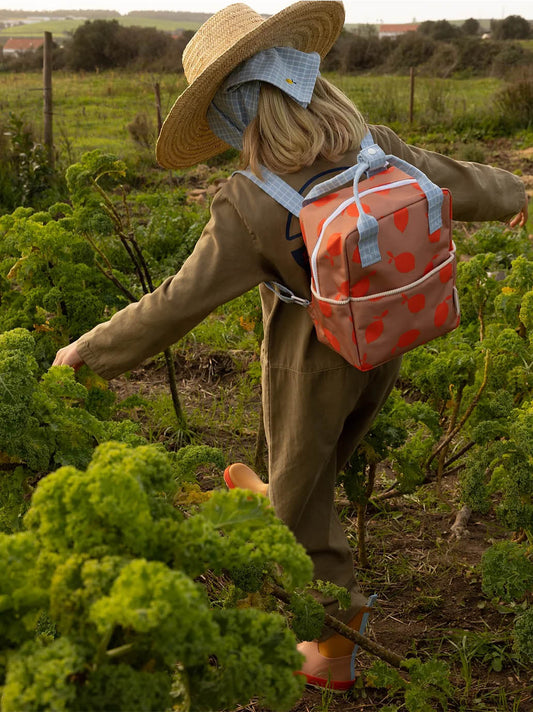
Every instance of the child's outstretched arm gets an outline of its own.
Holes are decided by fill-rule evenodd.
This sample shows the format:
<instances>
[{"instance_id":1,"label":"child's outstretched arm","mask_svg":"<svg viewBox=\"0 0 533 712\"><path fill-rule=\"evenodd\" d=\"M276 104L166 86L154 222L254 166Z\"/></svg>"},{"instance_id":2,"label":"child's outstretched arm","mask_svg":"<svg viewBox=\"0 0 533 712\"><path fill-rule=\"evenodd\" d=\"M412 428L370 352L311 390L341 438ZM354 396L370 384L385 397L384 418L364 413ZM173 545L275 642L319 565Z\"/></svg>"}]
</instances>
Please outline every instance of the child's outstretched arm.
<instances>
[{"instance_id":1,"label":"child's outstretched arm","mask_svg":"<svg viewBox=\"0 0 533 712\"><path fill-rule=\"evenodd\" d=\"M519 177L501 168L473 162L460 161L441 154L406 144L387 126L370 126L375 141L385 152L399 157L411 163L421 170L435 183L451 192L453 216L454 220L467 221L490 221L495 220L507 222L513 227L526 224L527 216L527 197L524 184Z\"/></svg>"},{"instance_id":2,"label":"child's outstretched arm","mask_svg":"<svg viewBox=\"0 0 533 712\"><path fill-rule=\"evenodd\" d=\"M227 302L273 276L261 254L255 236L250 233L233 204L225 197L223 188L212 203L210 219L190 256L176 275L167 279L153 292L118 312L107 322L100 324L73 343L58 351L53 365L69 365L75 368L85 363L104 378L110 379L138 365L147 358L162 351L182 337L218 306Z\"/></svg>"}]
</instances>

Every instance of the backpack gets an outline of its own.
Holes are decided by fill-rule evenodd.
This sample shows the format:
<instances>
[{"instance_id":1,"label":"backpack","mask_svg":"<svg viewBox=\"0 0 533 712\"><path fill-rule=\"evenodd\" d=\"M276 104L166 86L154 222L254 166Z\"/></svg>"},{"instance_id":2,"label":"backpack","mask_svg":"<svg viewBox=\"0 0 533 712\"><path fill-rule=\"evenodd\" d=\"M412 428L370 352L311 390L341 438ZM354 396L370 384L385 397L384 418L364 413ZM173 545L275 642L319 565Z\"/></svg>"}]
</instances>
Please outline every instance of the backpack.
<instances>
[{"instance_id":1,"label":"backpack","mask_svg":"<svg viewBox=\"0 0 533 712\"><path fill-rule=\"evenodd\" d=\"M357 369L367 371L456 328L459 324L460 314L456 285L456 259L451 227L451 197L449 191L439 188L419 169L393 155L387 155L373 140L369 131L362 141L356 164L334 177L319 184L304 198L279 177L263 168L267 180L261 180L248 170L241 172L299 218L303 238L309 258L312 300L302 299L280 283L266 283L281 299L306 307L314 323L318 339L335 350Z\"/></svg>"}]
</instances>

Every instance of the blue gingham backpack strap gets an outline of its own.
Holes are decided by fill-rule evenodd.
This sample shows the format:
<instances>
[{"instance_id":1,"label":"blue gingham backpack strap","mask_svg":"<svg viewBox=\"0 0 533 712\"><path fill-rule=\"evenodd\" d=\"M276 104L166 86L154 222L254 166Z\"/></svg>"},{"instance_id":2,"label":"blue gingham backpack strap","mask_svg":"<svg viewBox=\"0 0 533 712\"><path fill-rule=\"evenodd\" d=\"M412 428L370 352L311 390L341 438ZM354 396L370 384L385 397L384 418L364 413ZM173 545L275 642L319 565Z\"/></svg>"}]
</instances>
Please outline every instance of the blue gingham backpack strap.
<instances>
[{"instance_id":1,"label":"blue gingham backpack strap","mask_svg":"<svg viewBox=\"0 0 533 712\"><path fill-rule=\"evenodd\" d=\"M358 210L357 228L359 233L359 249L362 267L365 268L380 261L381 257L378 240L378 223L375 217L365 212L360 201L358 184L363 174L370 176L383 170L389 165L394 165L416 180L424 193L428 202L429 233L433 233L442 226L442 214L443 190L436 185L421 171L411 164L391 154L386 154L375 142L369 130L362 140L356 164L334 177L315 186L304 198L281 178L264 167L260 167L266 178L261 180L249 170L237 171L251 180L290 212L298 217L303 206L316 199L339 188L349 182L353 183L354 200ZM270 288L274 290L283 301L300 303L308 301L285 295L293 292L287 288L277 284L286 292L282 295L279 289L273 289L274 283L264 283Z\"/></svg>"},{"instance_id":2,"label":"blue gingham backpack strap","mask_svg":"<svg viewBox=\"0 0 533 712\"><path fill-rule=\"evenodd\" d=\"M281 205L298 218L303 204L303 199L301 195L289 185L280 177L261 165L261 172L265 176L263 180L261 179L249 169L236 171L246 177L259 187ZM309 300L303 298L298 296L287 287L279 283L270 281L271 282L264 282L265 286L275 293L279 299L287 303L293 303L306 307L310 304Z\"/></svg>"},{"instance_id":3,"label":"blue gingham backpack strap","mask_svg":"<svg viewBox=\"0 0 533 712\"><path fill-rule=\"evenodd\" d=\"M388 162L399 168L413 178L415 178L426 197L428 204L428 210L429 232L432 233L442 227L442 216L443 190L435 184L421 171L413 165L393 155L387 156Z\"/></svg>"},{"instance_id":4,"label":"blue gingham backpack strap","mask_svg":"<svg viewBox=\"0 0 533 712\"><path fill-rule=\"evenodd\" d=\"M249 169L235 171L245 176L253 182L291 213L298 218L303 204L303 197L280 177L265 167L261 165L261 173L266 177L262 180Z\"/></svg>"},{"instance_id":5,"label":"blue gingham backpack strap","mask_svg":"<svg viewBox=\"0 0 533 712\"><path fill-rule=\"evenodd\" d=\"M354 198L359 214L357 225L359 236L359 247L362 267L367 267L381 260L378 242L378 222L372 215L365 213L360 202L358 184L363 174L370 176L383 170L389 165L394 165L416 180L424 193L428 202L428 210L429 230L431 234L442 226L442 216L441 211L443 199L443 190L436 185L421 171L411 164L391 154L386 154L374 141L369 130L361 142L361 150L358 155L356 164L345 171L313 188L305 198L304 205L340 187L348 182L353 182Z\"/></svg>"}]
</instances>

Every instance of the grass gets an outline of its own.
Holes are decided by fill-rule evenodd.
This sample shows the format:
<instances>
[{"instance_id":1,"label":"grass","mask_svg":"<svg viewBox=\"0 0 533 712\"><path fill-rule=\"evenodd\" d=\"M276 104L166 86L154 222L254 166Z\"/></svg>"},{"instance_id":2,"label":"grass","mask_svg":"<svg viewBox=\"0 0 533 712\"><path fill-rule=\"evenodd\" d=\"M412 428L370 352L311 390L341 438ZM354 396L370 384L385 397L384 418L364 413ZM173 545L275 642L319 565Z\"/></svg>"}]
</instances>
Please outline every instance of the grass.
<instances>
[{"instance_id":1,"label":"grass","mask_svg":"<svg viewBox=\"0 0 533 712\"><path fill-rule=\"evenodd\" d=\"M415 132L420 125L426 131L429 126L439 131L451 128L460 121L466 119L481 126L487 114L493 109L491 98L503 84L502 80L494 78L446 79L431 77L415 77L413 125L409 130ZM371 123L385 123L394 128L409 126L410 80L408 76L352 76L328 75L332 80L361 110Z\"/></svg>"},{"instance_id":2,"label":"grass","mask_svg":"<svg viewBox=\"0 0 533 712\"><path fill-rule=\"evenodd\" d=\"M114 153L126 158L138 153L139 149L130 136L127 127L139 113L145 113L155 127L156 119L154 85L159 81L161 88L162 113L166 116L178 94L184 89L185 81L182 75L162 75L109 72L97 74L55 72L53 79L54 127L55 142L60 153L68 155L69 163L78 159L83 152L97 148ZM0 120L11 112L33 124L38 134L42 131L42 77L40 73L19 74L0 74Z\"/></svg>"},{"instance_id":3,"label":"grass","mask_svg":"<svg viewBox=\"0 0 533 712\"><path fill-rule=\"evenodd\" d=\"M184 75L118 72L112 71L95 74L58 72L53 75L54 125L55 142L60 154L65 154L69 163L76 161L83 152L97 148L115 153L126 159L140 153L128 131L128 125L140 114L145 114L155 129L156 123L154 84L159 81L161 88L162 114L166 115L177 97L185 87ZM329 78L343 90L360 108L371 123L385 123L398 130L406 140L433 140L438 150L442 150L460 135L453 127L462 123L466 127L463 140L482 140L484 123L493 108L491 98L502 84L500 80L491 78L461 80L453 79L416 78L414 124L409 126L409 78L400 76L342 76L329 73ZM8 73L0 74L0 121L11 112L34 124L38 135L42 130L42 79L41 72L21 74ZM479 135L470 127L477 127Z\"/></svg>"}]
</instances>

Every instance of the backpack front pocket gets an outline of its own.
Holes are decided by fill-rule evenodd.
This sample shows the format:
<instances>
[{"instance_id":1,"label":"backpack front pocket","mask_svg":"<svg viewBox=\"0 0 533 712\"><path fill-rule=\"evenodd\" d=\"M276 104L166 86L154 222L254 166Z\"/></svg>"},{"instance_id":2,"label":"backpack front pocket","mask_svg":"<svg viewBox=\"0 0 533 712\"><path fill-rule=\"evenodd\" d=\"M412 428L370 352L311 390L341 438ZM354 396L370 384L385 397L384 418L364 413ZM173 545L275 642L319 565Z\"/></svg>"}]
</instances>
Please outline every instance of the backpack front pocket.
<instances>
[{"instance_id":1,"label":"backpack front pocket","mask_svg":"<svg viewBox=\"0 0 533 712\"><path fill-rule=\"evenodd\" d=\"M456 261L453 252L446 261L412 284L366 298L351 299L350 303L355 331L355 336L360 364L358 367L364 370L384 363L420 345L445 334L454 329L458 324L460 315L458 295L455 287Z\"/></svg>"},{"instance_id":2,"label":"backpack front pocket","mask_svg":"<svg viewBox=\"0 0 533 712\"><path fill-rule=\"evenodd\" d=\"M355 366L362 370L368 370L388 361L420 345L449 332L458 326L460 316L458 296L455 286L456 264L455 254L451 253L448 259L411 284L367 297L351 298L336 303L332 301L320 302L315 298L312 308L312 313L318 309L324 323L324 312L326 312L329 329L322 327L319 339L333 347ZM346 332L346 320L352 323L352 338L345 343L333 335Z\"/></svg>"}]
</instances>

